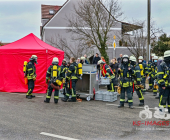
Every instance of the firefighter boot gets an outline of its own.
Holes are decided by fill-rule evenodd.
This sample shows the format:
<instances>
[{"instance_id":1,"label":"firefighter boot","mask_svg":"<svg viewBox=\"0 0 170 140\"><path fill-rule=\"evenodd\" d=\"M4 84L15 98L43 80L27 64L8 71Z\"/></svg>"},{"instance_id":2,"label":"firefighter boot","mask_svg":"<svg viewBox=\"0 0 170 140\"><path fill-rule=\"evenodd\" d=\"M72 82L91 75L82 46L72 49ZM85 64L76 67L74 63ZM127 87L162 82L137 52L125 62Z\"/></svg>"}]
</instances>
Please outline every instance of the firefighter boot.
<instances>
[{"instance_id":1,"label":"firefighter boot","mask_svg":"<svg viewBox=\"0 0 170 140\"><path fill-rule=\"evenodd\" d=\"M30 95L27 96L28 99L32 99L32 96Z\"/></svg>"},{"instance_id":2,"label":"firefighter boot","mask_svg":"<svg viewBox=\"0 0 170 140\"><path fill-rule=\"evenodd\" d=\"M117 107L120 108L124 107L124 104L121 104Z\"/></svg>"},{"instance_id":3,"label":"firefighter boot","mask_svg":"<svg viewBox=\"0 0 170 140\"><path fill-rule=\"evenodd\" d=\"M32 98L35 98L35 95L31 95Z\"/></svg>"},{"instance_id":4,"label":"firefighter boot","mask_svg":"<svg viewBox=\"0 0 170 140\"><path fill-rule=\"evenodd\" d=\"M65 98L60 99L64 102L67 102L67 99Z\"/></svg>"},{"instance_id":5,"label":"firefighter boot","mask_svg":"<svg viewBox=\"0 0 170 140\"><path fill-rule=\"evenodd\" d=\"M133 105L130 105L129 108L132 109L134 108Z\"/></svg>"},{"instance_id":6,"label":"firefighter boot","mask_svg":"<svg viewBox=\"0 0 170 140\"><path fill-rule=\"evenodd\" d=\"M50 99L46 98L46 100L44 100L45 103L49 103L50 101Z\"/></svg>"}]
</instances>

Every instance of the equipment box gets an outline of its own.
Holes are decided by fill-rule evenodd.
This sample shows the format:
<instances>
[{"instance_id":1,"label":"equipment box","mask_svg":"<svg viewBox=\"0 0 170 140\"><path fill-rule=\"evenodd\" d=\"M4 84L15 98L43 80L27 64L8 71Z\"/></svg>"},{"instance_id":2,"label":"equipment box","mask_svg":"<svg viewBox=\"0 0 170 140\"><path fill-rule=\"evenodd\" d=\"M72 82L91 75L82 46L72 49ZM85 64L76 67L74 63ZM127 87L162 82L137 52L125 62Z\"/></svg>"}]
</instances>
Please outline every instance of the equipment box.
<instances>
[{"instance_id":1,"label":"equipment box","mask_svg":"<svg viewBox=\"0 0 170 140\"><path fill-rule=\"evenodd\" d=\"M102 102L103 98L103 95L104 91L99 91L95 92L95 100L101 100Z\"/></svg>"},{"instance_id":2,"label":"equipment box","mask_svg":"<svg viewBox=\"0 0 170 140\"><path fill-rule=\"evenodd\" d=\"M111 92L107 91L103 93L103 101L109 102L113 102L117 100L117 92Z\"/></svg>"},{"instance_id":3,"label":"equipment box","mask_svg":"<svg viewBox=\"0 0 170 140\"><path fill-rule=\"evenodd\" d=\"M99 85L110 85L110 78L109 77L105 79L105 77L101 77L101 79L99 81Z\"/></svg>"},{"instance_id":4,"label":"equipment box","mask_svg":"<svg viewBox=\"0 0 170 140\"><path fill-rule=\"evenodd\" d=\"M89 71L93 72L96 72L97 70L97 65L88 64L86 65L82 65L83 72L91 72Z\"/></svg>"}]
</instances>

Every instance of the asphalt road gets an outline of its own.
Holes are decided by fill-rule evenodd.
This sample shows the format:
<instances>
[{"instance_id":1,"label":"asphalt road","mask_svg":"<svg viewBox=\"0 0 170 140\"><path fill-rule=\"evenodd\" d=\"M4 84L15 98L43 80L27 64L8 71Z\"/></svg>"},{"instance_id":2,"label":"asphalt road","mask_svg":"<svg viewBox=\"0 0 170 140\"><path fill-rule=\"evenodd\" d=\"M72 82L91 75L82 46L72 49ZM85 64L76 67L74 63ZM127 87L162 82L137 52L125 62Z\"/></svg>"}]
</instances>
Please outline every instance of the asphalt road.
<instances>
[{"instance_id":1,"label":"asphalt road","mask_svg":"<svg viewBox=\"0 0 170 140\"><path fill-rule=\"evenodd\" d=\"M169 140L170 134L170 126L161 126L151 125L147 126L142 124L139 126L133 125L133 121L138 121L145 122L145 120L141 120L139 117L139 112L143 110L142 108L128 109L130 108L126 107L120 109L116 108L120 101L118 101L111 103L99 101L89 101L83 100L82 102L70 103L65 103L60 100L58 104L54 104L53 96L49 104L44 103L45 95L40 94L36 94L36 98L30 100L25 98L25 94L20 94L0 93L0 140L60 140L64 139L73 140L77 139L86 140L127 140L139 140L143 139L150 140L152 139L157 140ZM151 108L158 106L158 101L151 93L147 93L144 95L145 99L145 103ZM136 94L134 94L134 106L138 107L139 101ZM153 118L151 119L147 119L146 121L161 121L158 119ZM42 134L51 133L48 135L42 135ZM161 130L155 130L159 128Z\"/></svg>"}]
</instances>

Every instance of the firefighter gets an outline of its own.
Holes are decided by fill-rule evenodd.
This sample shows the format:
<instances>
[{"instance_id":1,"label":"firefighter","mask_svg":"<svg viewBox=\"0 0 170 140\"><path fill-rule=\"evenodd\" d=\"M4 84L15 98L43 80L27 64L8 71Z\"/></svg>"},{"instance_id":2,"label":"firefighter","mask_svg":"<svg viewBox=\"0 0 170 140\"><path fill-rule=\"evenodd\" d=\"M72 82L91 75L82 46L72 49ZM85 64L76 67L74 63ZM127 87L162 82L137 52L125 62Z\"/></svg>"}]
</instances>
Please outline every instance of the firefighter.
<instances>
[{"instance_id":1,"label":"firefighter","mask_svg":"<svg viewBox=\"0 0 170 140\"><path fill-rule=\"evenodd\" d=\"M159 57L159 59L158 59L157 67L159 67L163 60L163 57ZM155 99L160 99L160 95L162 94L160 92L161 92L162 88L159 86L159 95L155 97ZM157 78L160 75L157 73ZM159 85L159 84L158 84Z\"/></svg>"},{"instance_id":2,"label":"firefighter","mask_svg":"<svg viewBox=\"0 0 170 140\"><path fill-rule=\"evenodd\" d=\"M71 57L73 58L70 58L70 64L66 78L66 81L70 81L68 82L69 84L69 89L66 94L62 100L62 101L67 102L67 101L70 102L76 102L76 84L78 80L78 76L77 71L78 73L77 69L78 71L78 65L75 61L75 58ZM72 98L70 100L69 97L71 94Z\"/></svg>"},{"instance_id":3,"label":"firefighter","mask_svg":"<svg viewBox=\"0 0 170 140\"><path fill-rule=\"evenodd\" d=\"M120 76L120 84L121 88L120 101L120 106L119 104L118 108L124 107L125 97L125 92L127 92L129 107L129 108L133 109L133 102L131 88L132 87L131 74L133 74L134 73L130 66L128 55L124 55L122 59L121 65L119 69L118 67L118 72Z\"/></svg>"},{"instance_id":4,"label":"firefighter","mask_svg":"<svg viewBox=\"0 0 170 140\"><path fill-rule=\"evenodd\" d=\"M132 69L134 72L132 74L133 80L134 78L134 83L136 90L136 92L138 96L140 102L139 106L143 106L144 104L144 99L141 89L141 84L140 86L141 82L141 78L142 79L141 75L141 71L139 65L136 64L136 59L133 55L130 59L131 61Z\"/></svg>"},{"instance_id":5,"label":"firefighter","mask_svg":"<svg viewBox=\"0 0 170 140\"><path fill-rule=\"evenodd\" d=\"M32 55L30 59L28 60L30 60L27 65L26 75L28 80L28 91L26 95L26 98L31 99L35 97L33 94L32 96L32 94L34 87L34 83L36 79L37 75L36 76L36 71L35 62L37 65L37 59L38 59L36 55Z\"/></svg>"},{"instance_id":6,"label":"firefighter","mask_svg":"<svg viewBox=\"0 0 170 140\"><path fill-rule=\"evenodd\" d=\"M149 85L149 89L147 90L152 90L153 88L153 84L154 82L152 76L151 78L152 71L151 70L151 66L153 62L153 59L155 55L153 52L151 55L151 59L148 63L147 68L148 66L148 73Z\"/></svg>"},{"instance_id":7,"label":"firefighter","mask_svg":"<svg viewBox=\"0 0 170 140\"><path fill-rule=\"evenodd\" d=\"M98 64L100 64L100 69L103 77L107 78L108 76L110 79L110 85L107 85L107 90L111 92L114 92L114 85L113 84L115 79L115 75L112 71L110 67L102 60L100 60L99 59Z\"/></svg>"},{"instance_id":8,"label":"firefighter","mask_svg":"<svg viewBox=\"0 0 170 140\"><path fill-rule=\"evenodd\" d=\"M65 59L63 59L61 67L61 77L63 80L63 94L65 95L67 93L67 89L65 88L67 88L66 79L67 68L68 70L67 65L67 64Z\"/></svg>"},{"instance_id":9,"label":"firefighter","mask_svg":"<svg viewBox=\"0 0 170 140\"><path fill-rule=\"evenodd\" d=\"M157 72L158 79L158 83L161 90L160 91L160 99L159 106L164 106L162 107L166 108L166 102L168 105L168 111L170 114L170 72L169 74L170 70L170 50L166 51L164 53L164 60L160 65L158 68L158 74Z\"/></svg>"},{"instance_id":10,"label":"firefighter","mask_svg":"<svg viewBox=\"0 0 170 140\"><path fill-rule=\"evenodd\" d=\"M138 61L139 59L139 63L138 63L141 71L141 75L142 81L141 82L144 87L144 89L142 89L142 92L146 92L146 85L145 84L146 78L148 74L148 69L147 65L143 62L143 56L139 56Z\"/></svg>"},{"instance_id":11,"label":"firefighter","mask_svg":"<svg viewBox=\"0 0 170 140\"><path fill-rule=\"evenodd\" d=\"M48 88L46 96L46 100L44 100L45 103L49 103L50 101L53 89L55 89L54 96L54 103L56 104L58 103L59 95L59 91L61 84L61 79L62 81L61 74L61 67L58 65L59 61L57 57L54 57L52 63L52 64L48 69L46 75L46 83L48 84Z\"/></svg>"},{"instance_id":12,"label":"firefighter","mask_svg":"<svg viewBox=\"0 0 170 140\"><path fill-rule=\"evenodd\" d=\"M157 88L156 84L157 86L156 82L157 76L156 77L157 73L157 65L158 57L156 56L153 57L153 62L150 67L151 69L150 68L151 77L153 81L153 96L156 96L157 95L157 91L156 86Z\"/></svg>"}]
</instances>

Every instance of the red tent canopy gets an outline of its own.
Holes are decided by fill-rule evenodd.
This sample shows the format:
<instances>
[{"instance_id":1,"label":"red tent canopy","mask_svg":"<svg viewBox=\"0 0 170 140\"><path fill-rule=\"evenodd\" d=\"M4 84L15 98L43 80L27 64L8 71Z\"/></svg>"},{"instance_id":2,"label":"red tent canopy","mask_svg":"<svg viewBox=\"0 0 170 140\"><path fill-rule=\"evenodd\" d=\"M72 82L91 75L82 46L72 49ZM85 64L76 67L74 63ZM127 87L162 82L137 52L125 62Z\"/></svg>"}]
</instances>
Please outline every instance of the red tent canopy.
<instances>
[{"instance_id":1,"label":"red tent canopy","mask_svg":"<svg viewBox=\"0 0 170 140\"><path fill-rule=\"evenodd\" d=\"M34 93L46 93L47 87L46 82L45 84L46 77L46 73L49 66L51 65L53 57L58 57L59 61L59 65L61 64L63 59L64 59L64 51L62 51L49 45L42 41L33 34L31 33L23 38L10 44L0 47L0 66L1 64L0 72L1 76L0 77L0 91L3 92L27 92L28 88L24 83L24 78L23 67L24 61L28 62L30 57L33 55L37 55L38 59L38 64L36 64L36 67L37 79L35 83Z\"/></svg>"}]
</instances>

